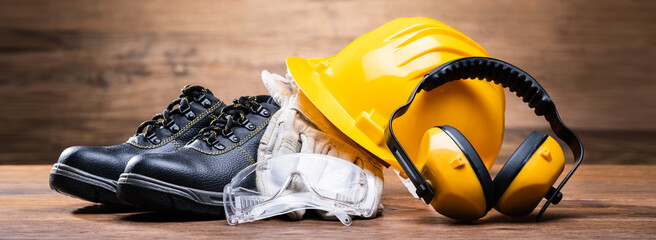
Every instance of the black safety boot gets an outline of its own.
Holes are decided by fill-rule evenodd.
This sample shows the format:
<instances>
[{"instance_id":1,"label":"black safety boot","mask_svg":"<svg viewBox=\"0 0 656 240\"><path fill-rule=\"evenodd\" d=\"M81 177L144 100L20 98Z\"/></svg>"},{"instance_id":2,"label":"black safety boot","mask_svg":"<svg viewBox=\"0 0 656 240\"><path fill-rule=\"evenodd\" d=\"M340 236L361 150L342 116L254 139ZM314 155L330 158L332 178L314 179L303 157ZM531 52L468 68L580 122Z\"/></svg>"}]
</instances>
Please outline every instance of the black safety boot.
<instances>
[{"instance_id":1,"label":"black safety boot","mask_svg":"<svg viewBox=\"0 0 656 240\"><path fill-rule=\"evenodd\" d=\"M185 86L179 98L170 103L163 113L155 115L151 120L143 122L137 129L137 133L122 144L110 146L76 146L70 147L63 151L58 161L52 168L49 181L51 189L63 194L93 202L109 204L119 203L116 197L117 180L127 164L129 159L137 155L147 153L154 153L175 152L196 136L202 128L207 127L211 121L219 115L225 104L212 95L211 91L201 86Z\"/></svg>"},{"instance_id":2,"label":"black safety boot","mask_svg":"<svg viewBox=\"0 0 656 240\"><path fill-rule=\"evenodd\" d=\"M171 210L201 214L223 215L223 189L239 171L256 162L257 151L260 140L273 113L277 111L279 107L270 96L258 96L254 97L243 97L234 100L233 104L224 108L221 115L211 123L210 127L202 129L196 139L175 153L151 153L139 155L132 158L125 169L125 173L121 174L118 183L118 199L126 203L153 210Z\"/></svg>"}]
</instances>

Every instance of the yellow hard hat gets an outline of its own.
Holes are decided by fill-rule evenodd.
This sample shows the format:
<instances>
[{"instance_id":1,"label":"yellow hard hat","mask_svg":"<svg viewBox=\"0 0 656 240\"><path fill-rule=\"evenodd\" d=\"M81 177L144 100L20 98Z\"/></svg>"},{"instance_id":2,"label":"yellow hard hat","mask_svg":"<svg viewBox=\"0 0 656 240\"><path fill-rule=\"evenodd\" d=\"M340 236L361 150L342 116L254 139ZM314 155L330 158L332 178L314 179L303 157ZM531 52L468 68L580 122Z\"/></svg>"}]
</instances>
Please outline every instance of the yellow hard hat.
<instances>
[{"instance_id":1,"label":"yellow hard hat","mask_svg":"<svg viewBox=\"0 0 656 240\"><path fill-rule=\"evenodd\" d=\"M348 137L379 158L402 172L400 165L385 144L384 135L390 116L395 109L404 104L424 75L439 65L454 59L471 56L488 56L487 52L479 45L463 34L441 22L428 18L417 17L396 19L356 39L334 57L305 59L298 57L287 57L288 68L301 90L330 121ZM412 106L405 115L394 122L394 127L397 138L413 160L417 159L418 148L424 132L435 126L448 124L460 130L478 151L487 168L491 167L500 149L503 138L505 99L502 87L485 81L466 80L452 82L432 91L418 94ZM414 162L420 170L424 163Z\"/></svg>"}]
</instances>

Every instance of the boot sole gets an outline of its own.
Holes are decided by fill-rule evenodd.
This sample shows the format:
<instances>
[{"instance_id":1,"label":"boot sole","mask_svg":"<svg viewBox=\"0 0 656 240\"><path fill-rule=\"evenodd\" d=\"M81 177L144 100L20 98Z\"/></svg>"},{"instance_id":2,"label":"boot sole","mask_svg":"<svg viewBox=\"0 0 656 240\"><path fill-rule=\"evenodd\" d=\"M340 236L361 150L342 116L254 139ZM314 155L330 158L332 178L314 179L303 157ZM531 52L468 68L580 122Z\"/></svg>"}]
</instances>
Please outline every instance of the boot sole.
<instances>
[{"instance_id":1,"label":"boot sole","mask_svg":"<svg viewBox=\"0 0 656 240\"><path fill-rule=\"evenodd\" d=\"M125 173L120 175L118 182L117 195L119 201L139 207L152 210L158 210L182 212L203 215L224 216L223 201L223 192L218 192L206 191L173 184L139 174L131 173Z\"/></svg>"},{"instance_id":2,"label":"boot sole","mask_svg":"<svg viewBox=\"0 0 656 240\"><path fill-rule=\"evenodd\" d=\"M65 195L81 199L92 202L115 205L120 203L116 197L117 181L101 177L61 163L57 163L52 166L49 178L49 184L51 189Z\"/></svg>"}]
</instances>

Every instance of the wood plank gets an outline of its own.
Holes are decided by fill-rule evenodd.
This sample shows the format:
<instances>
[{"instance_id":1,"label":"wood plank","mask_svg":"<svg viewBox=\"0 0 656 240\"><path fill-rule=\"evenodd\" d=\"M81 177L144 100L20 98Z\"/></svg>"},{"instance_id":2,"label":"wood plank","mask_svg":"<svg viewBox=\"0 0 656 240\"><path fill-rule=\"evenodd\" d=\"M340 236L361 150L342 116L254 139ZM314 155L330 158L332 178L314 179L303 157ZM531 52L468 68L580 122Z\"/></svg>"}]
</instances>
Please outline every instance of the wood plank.
<instances>
[{"instance_id":1,"label":"wood plank","mask_svg":"<svg viewBox=\"0 0 656 240\"><path fill-rule=\"evenodd\" d=\"M284 59L288 56L316 57L333 55L358 36L400 16L426 16L440 20L458 29L485 47L492 56L507 60L525 69L538 79L556 102L564 120L575 129L632 131L651 136L656 129L653 120L656 116L656 72L652 61L656 56L656 13L656 1L597 1L593 4L586 1L441 1L420 0L398 1L195 1L191 2L178 0L101 2L81 0L68 1L20 0L16 1L0 1L0 96L2 117L0 121L0 164L27 164L52 162L64 147L74 145L107 145L122 142L133 132L138 124L158 112L178 94L178 89L187 84L199 84L209 87L220 99L229 100L239 96L267 93L259 79L260 70L266 69L278 73L285 72ZM507 94L507 125L512 128L533 128L546 126L541 118L537 117L511 94Z\"/></svg>"},{"instance_id":2,"label":"wood plank","mask_svg":"<svg viewBox=\"0 0 656 240\"><path fill-rule=\"evenodd\" d=\"M509 238L555 238L580 239L653 238L656 233L656 177L653 173L656 169L653 165L628 166L620 165L584 165L566 187L564 200L558 205L552 206L539 224L532 220L535 215L519 218L506 217L493 210L488 216L474 223L468 224L459 223L439 215L421 201L411 198L396 176L390 171L385 171L386 184L384 189L383 202L385 208L383 216L372 220L355 220L351 227L343 227L340 222L319 220L316 216L302 221L291 221L281 217L230 227L224 220L164 213L135 212L96 205L64 196L48 189L47 182L50 165L30 166L0 166L0 237L13 239L26 238L68 239L87 238L125 238L129 239L146 238L178 239L199 238L366 238Z\"/></svg>"}]
</instances>

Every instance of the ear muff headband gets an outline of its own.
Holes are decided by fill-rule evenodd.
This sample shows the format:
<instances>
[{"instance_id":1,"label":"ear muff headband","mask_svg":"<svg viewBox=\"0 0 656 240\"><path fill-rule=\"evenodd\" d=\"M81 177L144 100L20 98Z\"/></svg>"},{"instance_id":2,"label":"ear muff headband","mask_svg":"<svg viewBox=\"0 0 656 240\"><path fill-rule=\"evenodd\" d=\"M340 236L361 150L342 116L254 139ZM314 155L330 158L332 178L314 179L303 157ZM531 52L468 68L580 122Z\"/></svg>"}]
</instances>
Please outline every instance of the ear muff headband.
<instances>
[{"instance_id":1,"label":"ear muff headband","mask_svg":"<svg viewBox=\"0 0 656 240\"><path fill-rule=\"evenodd\" d=\"M569 146L576 160L574 166L561 182L545 203L535 219L538 220L582 162L584 151L583 146L578 136L563 123L552 100L536 80L524 71L506 62L494 58L478 57L468 57L453 60L439 66L426 75L410 96L408 102L394 111L389 121L385 134L387 145L398 161L408 177L416 187L416 194L428 204L432 200L434 193L430 184L425 180L411 160L395 136L392 127L393 121L407 112L416 95L423 90L429 91L451 81L463 79L475 79L491 81L504 87L515 93L534 110L538 116L544 116L549 123L554 133Z\"/></svg>"}]
</instances>

